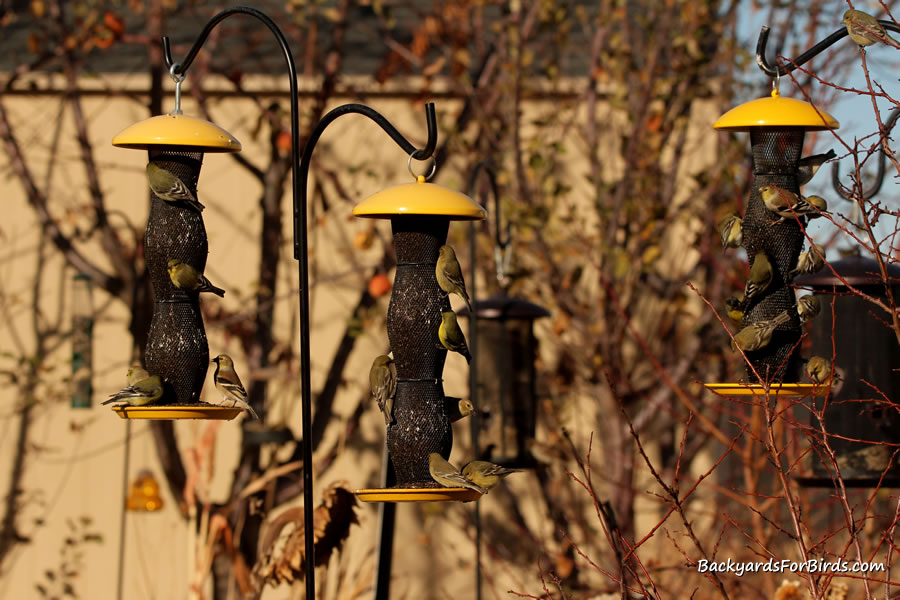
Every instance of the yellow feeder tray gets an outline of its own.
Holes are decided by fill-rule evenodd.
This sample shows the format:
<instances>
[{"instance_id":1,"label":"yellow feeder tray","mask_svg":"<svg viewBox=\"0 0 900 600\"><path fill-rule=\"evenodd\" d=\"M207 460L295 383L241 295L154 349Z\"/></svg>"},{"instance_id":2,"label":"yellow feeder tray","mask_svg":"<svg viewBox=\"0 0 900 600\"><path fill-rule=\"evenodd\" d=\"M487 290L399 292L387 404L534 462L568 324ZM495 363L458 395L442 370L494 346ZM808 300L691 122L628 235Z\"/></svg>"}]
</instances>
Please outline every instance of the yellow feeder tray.
<instances>
[{"instance_id":1,"label":"yellow feeder tray","mask_svg":"<svg viewBox=\"0 0 900 600\"><path fill-rule=\"evenodd\" d=\"M826 130L839 128L839 122L827 112L816 109L811 103L791 98L783 98L777 90L773 90L771 97L757 99L737 106L722 115L714 124L715 129L731 131L747 131L755 127L801 127L807 130Z\"/></svg>"},{"instance_id":2,"label":"yellow feeder tray","mask_svg":"<svg viewBox=\"0 0 900 600\"><path fill-rule=\"evenodd\" d=\"M127 406L115 406L111 409L123 419L162 419L166 420L179 419L226 420L232 420L240 414L243 409L239 407L227 407L200 405L194 406L183 405L179 406L151 406L135 407Z\"/></svg>"},{"instance_id":3,"label":"yellow feeder tray","mask_svg":"<svg viewBox=\"0 0 900 600\"><path fill-rule=\"evenodd\" d=\"M225 130L208 121L182 115L165 114L153 117L131 125L115 136L112 141L113 146L126 148L147 150L167 146L183 151L193 151L209 153L220 152L237 152L242 150L241 143Z\"/></svg>"},{"instance_id":4,"label":"yellow feeder tray","mask_svg":"<svg viewBox=\"0 0 900 600\"><path fill-rule=\"evenodd\" d=\"M353 210L353 216L372 218L390 218L398 215L435 216L444 216L454 220L482 220L486 218L486 210L466 195L439 185L427 183L425 176L419 175L416 182L392 187L377 193L358 204Z\"/></svg>"},{"instance_id":5,"label":"yellow feeder tray","mask_svg":"<svg viewBox=\"0 0 900 600\"><path fill-rule=\"evenodd\" d=\"M707 383L703 386L717 394L725 396L765 396L792 397L827 396L831 385L785 383L769 385L768 393L762 384L734 383Z\"/></svg>"},{"instance_id":6,"label":"yellow feeder tray","mask_svg":"<svg viewBox=\"0 0 900 600\"><path fill-rule=\"evenodd\" d=\"M358 489L353 492L361 502L429 502L446 501L469 502L477 500L483 495L476 491L466 488L398 488L376 489Z\"/></svg>"}]
</instances>

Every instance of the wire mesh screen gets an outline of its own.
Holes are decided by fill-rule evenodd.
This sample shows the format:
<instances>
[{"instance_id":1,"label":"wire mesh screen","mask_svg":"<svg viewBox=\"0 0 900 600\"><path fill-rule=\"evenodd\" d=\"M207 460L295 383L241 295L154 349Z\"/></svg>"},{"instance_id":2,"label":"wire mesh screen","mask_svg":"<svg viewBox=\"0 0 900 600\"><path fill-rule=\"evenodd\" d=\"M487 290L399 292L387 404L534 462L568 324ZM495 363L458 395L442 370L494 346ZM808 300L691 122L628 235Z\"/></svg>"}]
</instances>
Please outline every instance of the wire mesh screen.
<instances>
[{"instance_id":1,"label":"wire mesh screen","mask_svg":"<svg viewBox=\"0 0 900 600\"><path fill-rule=\"evenodd\" d=\"M441 379L447 351L439 344L438 333L442 311L450 310L450 303L438 286L434 273L440 246L445 243L450 221L445 217L399 216L392 219L393 238L397 256L397 269L387 316L387 330L398 378L393 414L394 421L387 429L387 444L396 475L397 487L440 487L431 478L428 467L428 455L435 451L448 458L452 445L452 431L443 407L443 388Z\"/></svg>"},{"instance_id":2,"label":"wire mesh screen","mask_svg":"<svg viewBox=\"0 0 900 600\"><path fill-rule=\"evenodd\" d=\"M150 373L160 376L166 380L166 394L160 403L173 404L197 403L209 364L208 343L201 316L197 294L180 290L172 284L167 271L167 262L175 257L203 272L208 253L208 243L204 224L200 214L186 205L164 201L151 192L151 208L144 241L146 259L156 301L145 356L145 366ZM200 152L150 151L150 160L179 177L195 195L203 156Z\"/></svg>"},{"instance_id":3,"label":"wire mesh screen","mask_svg":"<svg viewBox=\"0 0 900 600\"><path fill-rule=\"evenodd\" d=\"M770 319L787 309L791 315L791 319L776 329L769 344L760 350L747 353L747 358L763 379L774 382L798 382L800 359L794 347L801 337L801 324L795 309L796 301L794 289L787 286L784 277L795 265L806 241L798 220L789 218L780 223L773 224L779 217L765 208L758 187L773 184L784 190L799 194L796 173L805 134L804 129L795 127L763 128L751 128L751 142L754 172L750 198L743 222L743 245L752 264L755 255L763 250L773 266L773 279L765 291L751 300L745 308L743 326ZM747 374L751 381L755 381L755 376L748 366Z\"/></svg>"}]
</instances>

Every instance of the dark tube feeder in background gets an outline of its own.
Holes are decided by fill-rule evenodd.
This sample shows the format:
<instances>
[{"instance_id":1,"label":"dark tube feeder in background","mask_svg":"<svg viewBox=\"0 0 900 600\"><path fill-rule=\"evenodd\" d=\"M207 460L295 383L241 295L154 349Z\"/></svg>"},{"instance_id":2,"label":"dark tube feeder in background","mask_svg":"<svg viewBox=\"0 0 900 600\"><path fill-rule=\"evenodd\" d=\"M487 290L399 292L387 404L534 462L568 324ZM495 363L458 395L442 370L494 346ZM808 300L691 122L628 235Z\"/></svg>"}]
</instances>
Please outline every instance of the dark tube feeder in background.
<instances>
[{"instance_id":1,"label":"dark tube feeder in background","mask_svg":"<svg viewBox=\"0 0 900 600\"><path fill-rule=\"evenodd\" d=\"M493 451L489 456L480 448L475 449L476 457L509 467L528 467L533 465L527 443L535 437L537 410L536 373L535 363L538 347L534 331L534 320L550 316L549 310L522 299L501 294L475 302L473 308L477 318L478 336L478 354L472 358L477 362L477 386L479 439L488 442ZM465 307L459 314L468 318L471 324L471 312Z\"/></svg>"},{"instance_id":2,"label":"dark tube feeder in background","mask_svg":"<svg viewBox=\"0 0 900 600\"><path fill-rule=\"evenodd\" d=\"M825 412L825 428L831 435L828 442L836 454L842 479L847 487L857 487L900 486L900 467L890 461L896 447L879 443L897 444L900 440L900 416L895 407L886 405L885 399L895 403L900 397L900 348L892 328L885 323L887 317L881 309L849 291L848 284L877 300L886 296L877 261L870 258L853 256L832 262L819 273L799 276L794 284L810 288L821 298L822 310L813 322L811 354L832 361L840 379L833 384ZM810 452L810 477L797 478L798 482L808 487L833 487L833 467L815 452ZM891 287L894 298L900 297L900 265L888 265L888 276L895 284ZM817 431L820 425L815 421L810 427ZM865 440L871 443L855 442L845 438Z\"/></svg>"}]
</instances>

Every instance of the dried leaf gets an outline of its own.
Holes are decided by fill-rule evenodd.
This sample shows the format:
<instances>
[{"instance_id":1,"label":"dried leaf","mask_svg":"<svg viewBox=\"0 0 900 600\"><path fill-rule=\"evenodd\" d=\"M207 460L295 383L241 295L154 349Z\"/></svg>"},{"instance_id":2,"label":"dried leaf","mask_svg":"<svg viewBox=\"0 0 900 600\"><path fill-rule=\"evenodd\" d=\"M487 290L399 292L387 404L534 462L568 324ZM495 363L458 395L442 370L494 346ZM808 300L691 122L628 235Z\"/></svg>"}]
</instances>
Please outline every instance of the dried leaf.
<instances>
[{"instance_id":1,"label":"dried leaf","mask_svg":"<svg viewBox=\"0 0 900 600\"><path fill-rule=\"evenodd\" d=\"M253 571L257 582L261 585L268 583L274 586L305 578L305 538L302 506L287 510L269 523L260 545L259 560ZM351 525L359 522L355 512L356 498L342 483L335 483L323 492L323 502L314 510L313 517L314 528L315 566L326 565L333 554L341 548L349 533Z\"/></svg>"}]
</instances>

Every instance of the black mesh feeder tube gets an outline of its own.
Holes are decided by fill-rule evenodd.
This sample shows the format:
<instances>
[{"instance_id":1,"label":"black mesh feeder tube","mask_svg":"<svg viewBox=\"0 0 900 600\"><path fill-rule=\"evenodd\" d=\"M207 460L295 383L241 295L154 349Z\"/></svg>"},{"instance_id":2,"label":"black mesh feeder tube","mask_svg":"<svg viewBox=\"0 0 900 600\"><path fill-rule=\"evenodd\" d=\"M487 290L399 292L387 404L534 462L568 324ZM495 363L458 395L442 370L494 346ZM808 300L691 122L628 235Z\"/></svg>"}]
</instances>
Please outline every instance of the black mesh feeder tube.
<instances>
[{"instance_id":1,"label":"black mesh feeder tube","mask_svg":"<svg viewBox=\"0 0 900 600\"><path fill-rule=\"evenodd\" d=\"M170 279L166 265L170 259L178 259L202 273L207 265L208 243L201 211L184 201L167 201L151 192L151 207L144 240L147 265L154 293L155 302L145 355L145 367L149 373L160 376L165 382L165 393L162 399L150 406L113 408L123 418L201 418L232 419L240 412L240 408L218 407L199 404L199 396L209 367L209 350L197 293L176 288ZM241 144L226 131L207 121L185 116L177 109L171 114L157 116L126 128L113 139L113 146L146 150L150 161L178 177L198 201L197 184L205 152L240 152Z\"/></svg>"},{"instance_id":2,"label":"black mesh feeder tube","mask_svg":"<svg viewBox=\"0 0 900 600\"><path fill-rule=\"evenodd\" d=\"M746 303L741 327L771 319L785 311L791 315L789 320L776 328L769 344L759 350L745 352L749 363L747 370L749 384L737 384L764 393L767 384L779 384L777 394L807 395L815 386L798 385L802 362L795 348L802 334L801 323L796 312L796 293L786 280L786 274L796 266L800 254L808 243L800 221L789 217L776 224L779 217L765 207L758 188L772 184L787 192L800 193L797 177L797 170L806 131L832 129L840 126L834 118L806 102L781 97L776 88L770 97L758 99L739 106L722 115L714 125L718 130L750 132L754 176L742 225L743 245L751 265L758 253L764 252L772 265L773 275L771 282L764 291ZM707 384L714 390L731 392L730 384ZM807 218L801 217L804 228ZM753 368L762 380L758 381Z\"/></svg>"},{"instance_id":3,"label":"black mesh feeder tube","mask_svg":"<svg viewBox=\"0 0 900 600\"><path fill-rule=\"evenodd\" d=\"M450 222L454 220L480 220L486 218L485 210L467 196L444 187L428 183L423 175L414 183L397 186L378 193L356 206L352 214L361 217L390 219L397 258L396 274L387 316L387 332L397 372L397 385L393 408L393 421L386 429L387 446L396 476L396 487L386 490L359 490L356 495L363 501L454 500L472 500L480 495L470 490L441 487L429 474L428 455L435 451L448 459L452 446L452 430L445 409L442 377L447 351L439 344L438 333L442 312L451 310L449 300L437 285L435 269L440 247L446 243Z\"/></svg>"}]
</instances>

